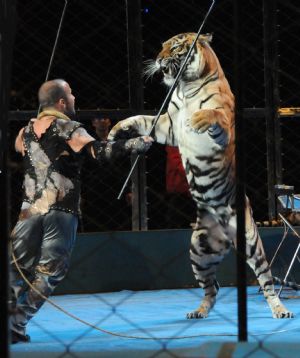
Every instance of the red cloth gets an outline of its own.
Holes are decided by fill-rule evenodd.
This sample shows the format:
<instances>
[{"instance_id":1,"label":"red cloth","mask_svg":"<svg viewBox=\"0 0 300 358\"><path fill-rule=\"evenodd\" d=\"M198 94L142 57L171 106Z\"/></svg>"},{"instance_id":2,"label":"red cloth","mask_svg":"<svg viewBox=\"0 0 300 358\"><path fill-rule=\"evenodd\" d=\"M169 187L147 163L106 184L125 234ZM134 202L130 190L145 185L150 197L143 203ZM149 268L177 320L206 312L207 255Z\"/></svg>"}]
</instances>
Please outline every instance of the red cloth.
<instances>
[{"instance_id":1,"label":"red cloth","mask_svg":"<svg viewBox=\"0 0 300 358\"><path fill-rule=\"evenodd\" d=\"M189 188L188 183L186 177L185 171L182 164L181 156L177 147L166 146L167 157L166 166L166 191L169 193L185 193L189 194Z\"/></svg>"}]
</instances>

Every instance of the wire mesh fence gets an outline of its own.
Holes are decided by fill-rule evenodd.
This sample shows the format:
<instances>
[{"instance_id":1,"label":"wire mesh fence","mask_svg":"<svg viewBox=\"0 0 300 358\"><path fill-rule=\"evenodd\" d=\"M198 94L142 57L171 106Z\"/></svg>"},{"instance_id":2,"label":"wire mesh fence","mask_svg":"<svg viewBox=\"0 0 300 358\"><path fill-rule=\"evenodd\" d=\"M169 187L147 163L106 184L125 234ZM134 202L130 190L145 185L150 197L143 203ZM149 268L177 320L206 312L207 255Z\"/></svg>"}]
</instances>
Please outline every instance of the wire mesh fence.
<instances>
[{"instance_id":1,"label":"wire mesh fence","mask_svg":"<svg viewBox=\"0 0 300 358\"><path fill-rule=\"evenodd\" d=\"M170 242L151 237L151 245L160 247L153 254L145 239L139 244L130 236L125 239L120 238L118 231L130 231L132 227L132 188L130 183L120 201L116 198L130 168L130 158L125 158L115 163L99 166L90 160L86 159L82 172L81 213L79 223L79 230L82 236L74 250L75 255L65 285L58 293L89 293L88 300L84 305L97 306L100 313L97 319L87 314L87 319L99 328L119 319L129 326L119 326L130 335L145 335L156 342L156 353L149 353L148 357L163 354L179 356L170 340L157 338L152 328L132 316L131 307L140 303L139 290L186 288L181 292L176 293L175 308L181 299L196 303L200 292L194 288L199 286L192 277L188 256L188 238L180 248L180 237L173 246ZM128 64L126 1L73 0L69 3L50 78L63 78L70 82L75 93L78 119L82 122L89 133L96 137L101 135L94 119L110 118L106 125L110 127L122 119L135 113L130 106ZM44 80L63 3L55 0L42 5L40 1L18 1L18 23L15 41L9 125L10 153L11 199L10 204L12 224L16 222L22 199L22 161L14 151L13 142L19 130L34 115L38 107L36 95L39 86ZM268 221L268 187L267 128L264 111L265 103L263 1L246 1L248 16L245 20L246 36L241 45L245 50L245 60L240 65L245 68L245 103L244 116L246 136L245 140L246 186L256 221ZM196 218L196 209L182 177L180 190L170 188L170 155L177 156L171 149L155 143L146 154L148 230L174 229L190 229ZM196 32L211 1L166 1L142 0L141 4L142 44L143 59L155 58L163 41L181 32ZM277 1L278 44L280 83L279 89L281 107L298 107L299 67L297 63L298 23L300 8L296 1ZM234 46L233 0L223 0L218 2L203 31L213 33L212 45L230 83L234 82L233 60ZM298 139L298 116L280 116L283 182L295 186L295 191L300 190L297 177ZM62 349L76 357L76 346L94 331L93 327L80 328L81 324L74 323L76 335L66 341L60 337L59 330L55 332L44 325L37 315L31 326L43 332L39 338L46 341L49 337ZM144 112L157 113L167 90L156 74L152 79L144 82ZM251 354L263 352L277 358L278 353L265 346L267 339L252 332L249 339L261 343ZM177 336L193 335L193 330L200 332L195 322L190 321L177 327ZM217 306L214 320L223 320L230 326L236 326L237 320ZM225 306L235 293L234 288L220 293L220 300ZM106 286L97 286L95 276L101 272L109 278ZM92 242L92 232L112 232L98 241ZM187 270L179 281L174 280L173 273L179 268ZM162 304L150 293L151 302L149 312L156 310L156 304ZM95 293L128 289L121 296ZM64 298L57 297L55 302L65 306ZM289 323L284 320L278 330L287 328ZM226 281L226 285L234 285L236 281ZM183 171L175 164L180 176ZM201 343L206 342L208 338L203 336ZM175 250L167 253L169 246ZM72 303L67 308L72 311ZM146 276L147 281L140 285ZM285 261L283 252L281 262Z\"/></svg>"},{"instance_id":2,"label":"wire mesh fence","mask_svg":"<svg viewBox=\"0 0 300 358\"><path fill-rule=\"evenodd\" d=\"M96 115L102 117L101 109L106 109L106 117L108 108L129 108L126 36L126 18L125 3L121 2L105 4L91 1L87 5L77 0L70 3L55 57L51 77L62 77L71 81L77 95L76 104L78 109L100 109ZM19 18L15 49L12 84L11 103L11 110L32 110L37 108L36 92L45 75L52 46L56 35L54 23L58 23L58 16L62 4L53 2L48 7L41 7L38 2L30 4L18 3ZM155 58L162 42L174 34L186 31L196 31L200 19L209 4L209 0L200 4L192 3L183 5L181 1L177 2L159 4L153 1L142 2L143 41L143 59ZM248 46L247 63L251 70L247 79L247 107L259 107L263 105L263 70L262 41L257 40L262 37L262 24L256 13L261 16L261 8L253 5L249 13L257 20L251 22L251 30L248 42L256 45ZM158 146L149 153L148 173L149 204L149 227L154 229L165 227L161 220L155 218L164 208L171 195L166 189L166 161L165 149ZM228 78L232 80L233 29L232 18L227 16L232 10L232 1L223 1L221 6L217 7L210 22L203 31L214 32L213 46L222 60L222 65ZM96 169L88 168L89 185L87 191L93 194L93 204L99 198L99 203L103 202L99 190L108 189L104 203L112 207L111 198L116 196L121 180L113 186L117 189L111 191L102 179L95 176ZM145 83L145 108L155 113L166 93L166 88L158 83L162 80L157 77ZM108 219L116 224L105 226L95 219L106 205L96 209L83 198L83 204L91 209L83 210L84 217L91 212L86 221L97 223L93 225L82 225L83 230L97 230L129 228L128 224L119 224L119 217ZM252 151L259 151L260 157L264 160L265 146L257 146L253 149L251 144L246 146L250 156ZM180 21L170 21L170 14L177 12L178 6L183 7ZM258 186L253 175L253 180L248 180L249 193ZM255 213L257 220L265 220L265 210ZM192 9L196 9L196 17L192 23L188 15ZM96 134L89 118L85 123L92 133ZM182 213L182 227L187 227L184 210L179 209ZM131 209L124 204L123 209L130 217ZM180 225L180 221L169 222L169 227ZM254 128L249 117L248 122L250 132ZM192 211L189 199L187 194L188 211ZM36 15L38 19L46 18L50 21L35 21ZM259 125L254 129L264 133ZM163 25L168 19L168 26ZM118 201L112 201L116 206ZM118 26L111 26L112 22ZM158 31L151 31L154 27ZM21 122L18 128L23 127ZM88 18L88 22L82 20ZM187 214L192 218L193 214ZM102 185L98 184L99 179ZM88 49L92 45L92 50Z\"/></svg>"},{"instance_id":3,"label":"wire mesh fence","mask_svg":"<svg viewBox=\"0 0 300 358\"><path fill-rule=\"evenodd\" d=\"M51 70L51 78L62 78L73 83L76 95L78 91L77 102L77 108L128 108L128 95L126 27L126 12L125 1L102 1L100 5L98 1L83 2L74 0L69 2L68 9ZM64 2L60 1L51 1L47 6L43 6L37 1L31 2L18 2L18 28L15 41L15 46L12 79L12 109L25 110L37 108L36 93L40 85L44 81Z\"/></svg>"}]
</instances>

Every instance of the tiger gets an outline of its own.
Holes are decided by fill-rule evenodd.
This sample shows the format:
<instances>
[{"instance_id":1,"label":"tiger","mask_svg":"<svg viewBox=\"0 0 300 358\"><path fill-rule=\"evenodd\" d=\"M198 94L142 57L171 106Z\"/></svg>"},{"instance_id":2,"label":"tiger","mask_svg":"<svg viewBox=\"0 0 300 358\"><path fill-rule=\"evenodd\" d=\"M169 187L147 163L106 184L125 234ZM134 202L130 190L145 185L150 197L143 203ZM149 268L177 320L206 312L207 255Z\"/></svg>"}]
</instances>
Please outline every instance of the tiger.
<instances>
[{"instance_id":1,"label":"tiger","mask_svg":"<svg viewBox=\"0 0 300 358\"><path fill-rule=\"evenodd\" d=\"M189 185L190 192L197 206L196 220L192 233L189 253L192 268L196 281L203 290L204 295L199 307L185 315L189 319L206 318L215 304L219 286L216 277L217 267L230 250L232 246L236 246L236 219L235 196L236 189L235 170L235 99L218 58L211 46L212 34L201 34L196 41L180 78L173 92L166 111L154 125L157 116L138 115L119 121L110 131L108 139L113 141L120 135L148 135L153 127L153 138L158 143L178 147ZM249 199L245 197L245 227L247 263L254 272L274 318L292 318L294 314L283 305L275 291L272 276L258 231L252 215ZM163 81L168 87L172 86L189 50L198 34L188 32L175 35L162 44L162 48L155 60L149 62L145 72L149 77L156 73L163 73Z\"/></svg>"}]
</instances>

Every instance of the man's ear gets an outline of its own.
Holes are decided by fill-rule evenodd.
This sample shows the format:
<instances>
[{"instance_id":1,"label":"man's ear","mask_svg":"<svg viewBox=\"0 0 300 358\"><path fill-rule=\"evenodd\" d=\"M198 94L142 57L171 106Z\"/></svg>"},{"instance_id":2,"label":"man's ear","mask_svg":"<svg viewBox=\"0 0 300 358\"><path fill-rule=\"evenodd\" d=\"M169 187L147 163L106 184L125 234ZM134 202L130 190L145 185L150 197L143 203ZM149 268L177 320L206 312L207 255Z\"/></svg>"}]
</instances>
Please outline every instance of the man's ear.
<instances>
[{"instance_id":1,"label":"man's ear","mask_svg":"<svg viewBox=\"0 0 300 358\"><path fill-rule=\"evenodd\" d=\"M66 108L66 101L62 98L60 98L57 104L57 107L59 111L63 112Z\"/></svg>"},{"instance_id":2,"label":"man's ear","mask_svg":"<svg viewBox=\"0 0 300 358\"><path fill-rule=\"evenodd\" d=\"M58 105L65 105L66 104L64 99L62 98L60 98L58 103L60 104Z\"/></svg>"}]
</instances>

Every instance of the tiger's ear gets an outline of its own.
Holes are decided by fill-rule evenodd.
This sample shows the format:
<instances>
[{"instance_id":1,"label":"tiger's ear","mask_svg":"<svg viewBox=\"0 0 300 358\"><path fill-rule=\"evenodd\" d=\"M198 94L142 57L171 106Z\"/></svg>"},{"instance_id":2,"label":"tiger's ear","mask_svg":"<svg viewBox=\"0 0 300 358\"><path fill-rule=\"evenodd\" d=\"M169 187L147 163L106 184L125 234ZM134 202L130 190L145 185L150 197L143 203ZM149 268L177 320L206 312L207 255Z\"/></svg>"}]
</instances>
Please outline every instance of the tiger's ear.
<instances>
[{"instance_id":1,"label":"tiger's ear","mask_svg":"<svg viewBox=\"0 0 300 358\"><path fill-rule=\"evenodd\" d=\"M212 42L213 35L212 33L208 33L206 34L201 34L199 37L199 42L202 43L206 43L204 42L208 43Z\"/></svg>"}]
</instances>

